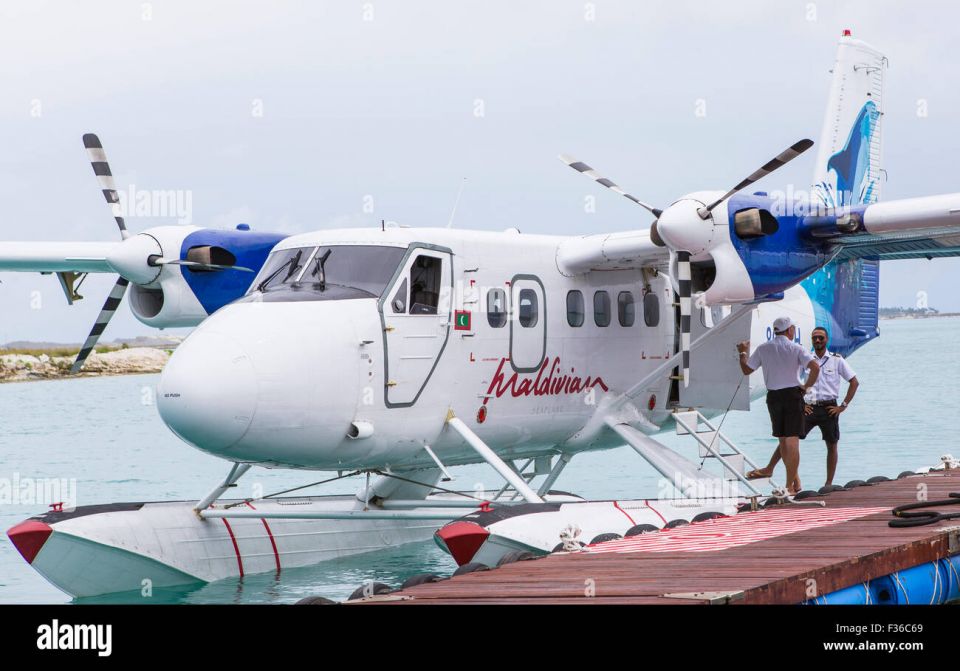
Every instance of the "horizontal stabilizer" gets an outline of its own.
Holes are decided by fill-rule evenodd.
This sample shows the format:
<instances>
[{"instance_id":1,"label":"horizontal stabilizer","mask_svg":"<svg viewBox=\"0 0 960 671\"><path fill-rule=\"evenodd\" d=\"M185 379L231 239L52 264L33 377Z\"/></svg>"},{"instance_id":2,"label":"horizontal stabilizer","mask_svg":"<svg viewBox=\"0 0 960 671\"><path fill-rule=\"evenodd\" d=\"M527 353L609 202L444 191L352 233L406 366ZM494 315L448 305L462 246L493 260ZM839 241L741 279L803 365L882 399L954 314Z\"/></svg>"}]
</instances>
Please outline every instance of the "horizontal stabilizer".
<instances>
[{"instance_id":1,"label":"horizontal stabilizer","mask_svg":"<svg viewBox=\"0 0 960 671\"><path fill-rule=\"evenodd\" d=\"M837 238L834 242L841 249L838 258L877 258L883 260L960 256L960 193L949 194L876 203L867 207L863 214L863 224L856 233Z\"/></svg>"}]
</instances>

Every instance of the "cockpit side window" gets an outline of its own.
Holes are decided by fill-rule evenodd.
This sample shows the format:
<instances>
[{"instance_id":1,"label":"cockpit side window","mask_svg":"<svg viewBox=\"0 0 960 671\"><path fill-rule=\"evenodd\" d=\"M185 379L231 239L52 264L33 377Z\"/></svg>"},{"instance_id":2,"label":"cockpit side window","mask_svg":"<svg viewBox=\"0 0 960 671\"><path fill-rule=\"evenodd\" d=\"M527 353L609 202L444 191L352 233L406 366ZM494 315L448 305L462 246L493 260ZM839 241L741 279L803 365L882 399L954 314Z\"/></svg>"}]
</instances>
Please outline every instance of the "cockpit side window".
<instances>
[{"instance_id":1,"label":"cockpit side window","mask_svg":"<svg viewBox=\"0 0 960 671\"><path fill-rule=\"evenodd\" d=\"M393 313L398 314L405 314L407 310L407 294L408 282L405 278L399 288L394 295L390 303Z\"/></svg>"},{"instance_id":2,"label":"cockpit side window","mask_svg":"<svg viewBox=\"0 0 960 671\"><path fill-rule=\"evenodd\" d=\"M436 315L439 303L442 263L442 259L421 254L412 264L410 272L410 314L417 314Z\"/></svg>"}]
</instances>

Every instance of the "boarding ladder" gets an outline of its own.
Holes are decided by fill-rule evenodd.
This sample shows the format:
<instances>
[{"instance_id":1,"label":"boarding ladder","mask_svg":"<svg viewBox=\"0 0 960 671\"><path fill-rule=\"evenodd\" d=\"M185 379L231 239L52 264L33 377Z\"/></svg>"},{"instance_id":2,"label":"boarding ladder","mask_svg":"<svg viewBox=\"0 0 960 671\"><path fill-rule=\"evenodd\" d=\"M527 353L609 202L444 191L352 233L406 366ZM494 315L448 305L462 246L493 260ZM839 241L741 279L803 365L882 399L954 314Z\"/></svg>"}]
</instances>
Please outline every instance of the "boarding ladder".
<instances>
[{"instance_id":1,"label":"boarding ladder","mask_svg":"<svg viewBox=\"0 0 960 671\"><path fill-rule=\"evenodd\" d=\"M752 496L764 496L745 475L745 465L757 470L757 465L703 415L696 409L678 409L673 412L677 435L690 435L697 441L699 449L699 455L702 460L713 458L718 460L724 467L725 480L738 480L748 489ZM770 477L768 481L775 491L780 488Z\"/></svg>"}]
</instances>

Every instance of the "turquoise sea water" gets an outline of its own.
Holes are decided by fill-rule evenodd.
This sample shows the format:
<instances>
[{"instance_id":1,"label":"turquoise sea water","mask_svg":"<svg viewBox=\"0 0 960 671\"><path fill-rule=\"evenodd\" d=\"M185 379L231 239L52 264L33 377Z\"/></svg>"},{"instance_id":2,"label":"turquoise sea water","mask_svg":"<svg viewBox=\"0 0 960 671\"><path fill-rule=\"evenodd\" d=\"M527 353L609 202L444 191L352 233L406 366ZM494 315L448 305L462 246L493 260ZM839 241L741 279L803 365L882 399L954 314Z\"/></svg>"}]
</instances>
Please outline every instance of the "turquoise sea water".
<instances>
[{"instance_id":1,"label":"turquoise sea water","mask_svg":"<svg viewBox=\"0 0 960 671\"><path fill-rule=\"evenodd\" d=\"M160 422L152 397L157 375L0 384L0 482L26 478L75 478L78 504L199 498L224 476L228 463L204 455L181 442ZM882 336L849 359L862 384L852 408L843 415L837 484L878 475L896 476L899 472L937 464L942 453L960 454L953 431L960 414L960 396L955 392L960 374L960 347L956 342L960 318L881 322ZM281 576L259 575L221 581L176 594L156 595L149 602L220 603L289 603L315 594L341 600L368 579L396 585L410 575L428 571L448 576L456 566L432 541L286 571ZM555 487L593 498L657 496L658 475L627 447L576 457ZM32 571L3 534L0 538L0 603L65 603L70 599ZM722 430L756 461L764 464L774 446L764 402L759 399L751 412L730 413ZM267 493L321 478L305 474L255 468L241 482L239 495L249 495L256 483ZM823 485L825 449L816 429L813 438L801 443L801 477L807 489ZM43 512L47 506L24 503L0 503L0 526L4 530L30 516ZM496 481L489 467L479 465L458 469L455 487L473 490L475 483ZM693 442L663 433L659 439L693 457ZM361 483L357 480L338 483L326 493L355 492ZM144 603L140 597L105 599Z\"/></svg>"}]
</instances>

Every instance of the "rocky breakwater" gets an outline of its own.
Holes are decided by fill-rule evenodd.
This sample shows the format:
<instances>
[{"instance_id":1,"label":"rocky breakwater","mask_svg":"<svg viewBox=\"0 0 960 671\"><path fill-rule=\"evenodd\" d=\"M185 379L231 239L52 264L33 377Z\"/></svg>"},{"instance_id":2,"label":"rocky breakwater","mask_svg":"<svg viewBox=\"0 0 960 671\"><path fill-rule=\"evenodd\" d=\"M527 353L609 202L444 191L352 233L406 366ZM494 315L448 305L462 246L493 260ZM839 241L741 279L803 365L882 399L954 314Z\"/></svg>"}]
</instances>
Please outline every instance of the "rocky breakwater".
<instances>
[{"instance_id":1,"label":"rocky breakwater","mask_svg":"<svg viewBox=\"0 0 960 671\"><path fill-rule=\"evenodd\" d=\"M171 355L166 350L151 348L124 348L90 355L80 373L74 376L69 373L75 356L51 356L47 354L0 353L0 382L15 382L72 377L87 377L96 376L159 373Z\"/></svg>"}]
</instances>

